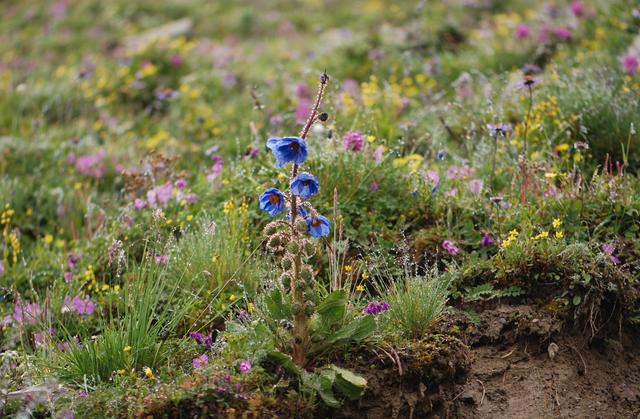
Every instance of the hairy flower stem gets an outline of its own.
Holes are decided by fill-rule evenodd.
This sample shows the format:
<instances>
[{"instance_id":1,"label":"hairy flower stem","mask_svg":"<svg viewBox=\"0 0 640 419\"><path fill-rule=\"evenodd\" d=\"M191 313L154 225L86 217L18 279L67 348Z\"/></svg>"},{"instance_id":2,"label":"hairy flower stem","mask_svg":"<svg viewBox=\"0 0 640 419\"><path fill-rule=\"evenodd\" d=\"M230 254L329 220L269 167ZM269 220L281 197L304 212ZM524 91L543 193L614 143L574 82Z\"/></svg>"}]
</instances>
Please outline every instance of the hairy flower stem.
<instances>
[{"instance_id":1,"label":"hairy flower stem","mask_svg":"<svg viewBox=\"0 0 640 419\"><path fill-rule=\"evenodd\" d=\"M306 363L306 357L307 347L310 341L309 332L308 317L305 310L306 305L303 287L299 287L300 283L300 274L302 266L302 246L298 246L293 262L293 276L291 282L291 291L294 303L299 308L294 314L294 336L292 348L293 361L299 366L304 367ZM300 137L305 141L311 127L316 119L317 113L321 103L325 87L328 81L328 76L324 72L320 77L320 82L315 104L309 117L304 127L301 132ZM293 242L301 243L300 237L301 233L296 228L296 220L298 213L297 196L292 194L291 197L291 223ZM299 164L294 164L291 174L290 182L297 176L299 168Z\"/></svg>"},{"instance_id":2,"label":"hairy flower stem","mask_svg":"<svg viewBox=\"0 0 640 419\"><path fill-rule=\"evenodd\" d=\"M528 187L527 159L528 137L527 139L530 118L531 110L532 112L533 96L533 92L531 84L528 84L529 101L527 113L525 120L524 133L523 135L524 139L523 150L520 161L521 176L522 178L520 191L521 199L521 203L526 203L526 194Z\"/></svg>"}]
</instances>

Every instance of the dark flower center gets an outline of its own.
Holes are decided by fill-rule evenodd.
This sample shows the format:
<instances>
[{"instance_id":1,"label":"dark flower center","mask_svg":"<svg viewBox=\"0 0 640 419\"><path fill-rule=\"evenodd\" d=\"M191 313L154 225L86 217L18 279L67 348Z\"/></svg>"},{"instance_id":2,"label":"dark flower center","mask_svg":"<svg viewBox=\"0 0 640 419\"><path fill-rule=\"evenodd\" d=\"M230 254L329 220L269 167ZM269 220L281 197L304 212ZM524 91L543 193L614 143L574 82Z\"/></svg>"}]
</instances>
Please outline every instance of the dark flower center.
<instances>
[{"instance_id":1,"label":"dark flower center","mask_svg":"<svg viewBox=\"0 0 640 419\"><path fill-rule=\"evenodd\" d=\"M320 226L321 225L321 221L319 219L315 218L314 218L311 223L311 226L316 227Z\"/></svg>"},{"instance_id":2,"label":"dark flower center","mask_svg":"<svg viewBox=\"0 0 640 419\"><path fill-rule=\"evenodd\" d=\"M270 196L269 194L269 199L270 203L274 204L278 204L280 202L280 198L279 196L275 194L271 194Z\"/></svg>"},{"instance_id":3,"label":"dark flower center","mask_svg":"<svg viewBox=\"0 0 640 419\"><path fill-rule=\"evenodd\" d=\"M311 182L310 180L302 180L301 183L302 186L309 186Z\"/></svg>"},{"instance_id":4,"label":"dark flower center","mask_svg":"<svg viewBox=\"0 0 640 419\"><path fill-rule=\"evenodd\" d=\"M296 152L300 149L300 145L296 142L292 142L289 146L292 151L296 151Z\"/></svg>"}]
</instances>

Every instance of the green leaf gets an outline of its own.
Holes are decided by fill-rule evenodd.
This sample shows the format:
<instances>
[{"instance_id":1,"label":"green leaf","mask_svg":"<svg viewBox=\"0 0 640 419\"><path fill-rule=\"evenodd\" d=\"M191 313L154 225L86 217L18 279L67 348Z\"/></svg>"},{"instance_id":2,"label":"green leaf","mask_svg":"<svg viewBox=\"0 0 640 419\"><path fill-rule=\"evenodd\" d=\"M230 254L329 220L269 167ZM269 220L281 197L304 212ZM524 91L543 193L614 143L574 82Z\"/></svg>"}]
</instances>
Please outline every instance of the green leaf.
<instances>
[{"instance_id":1,"label":"green leaf","mask_svg":"<svg viewBox=\"0 0 640 419\"><path fill-rule=\"evenodd\" d=\"M577 296L574 296L573 301L572 299L573 305L578 306L581 302L581 297L579 295L575 295Z\"/></svg>"},{"instance_id":2,"label":"green leaf","mask_svg":"<svg viewBox=\"0 0 640 419\"><path fill-rule=\"evenodd\" d=\"M343 290L333 292L326 297L322 303L318 305L317 310L323 321L329 324L337 323L343 319L346 311L347 297Z\"/></svg>"},{"instance_id":3,"label":"green leaf","mask_svg":"<svg viewBox=\"0 0 640 419\"><path fill-rule=\"evenodd\" d=\"M336 375L335 371L325 370L320 373L309 373L305 371L301 371L302 384L316 391L323 401L326 404L331 407L339 407L342 403L336 399L332 389Z\"/></svg>"},{"instance_id":4,"label":"green leaf","mask_svg":"<svg viewBox=\"0 0 640 419\"><path fill-rule=\"evenodd\" d=\"M266 305L270 315L274 320L287 319L291 317L291 312L290 308L284 303L282 295L279 289L275 289L265 300Z\"/></svg>"},{"instance_id":5,"label":"green leaf","mask_svg":"<svg viewBox=\"0 0 640 419\"><path fill-rule=\"evenodd\" d=\"M329 367L336 372L334 383L337 390L342 394L352 400L359 399L367 387L367 382L365 378L359 376L348 370L332 365Z\"/></svg>"},{"instance_id":6,"label":"green leaf","mask_svg":"<svg viewBox=\"0 0 640 419\"><path fill-rule=\"evenodd\" d=\"M279 351L271 351L267 354L267 358L281 365L287 370L292 373L296 374L300 374L301 370L295 364L290 356Z\"/></svg>"},{"instance_id":7,"label":"green leaf","mask_svg":"<svg viewBox=\"0 0 640 419\"><path fill-rule=\"evenodd\" d=\"M360 341L371 335L375 329L375 322L372 315L367 315L340 328L336 333L329 337L328 341L331 343L337 343L343 341Z\"/></svg>"}]
</instances>

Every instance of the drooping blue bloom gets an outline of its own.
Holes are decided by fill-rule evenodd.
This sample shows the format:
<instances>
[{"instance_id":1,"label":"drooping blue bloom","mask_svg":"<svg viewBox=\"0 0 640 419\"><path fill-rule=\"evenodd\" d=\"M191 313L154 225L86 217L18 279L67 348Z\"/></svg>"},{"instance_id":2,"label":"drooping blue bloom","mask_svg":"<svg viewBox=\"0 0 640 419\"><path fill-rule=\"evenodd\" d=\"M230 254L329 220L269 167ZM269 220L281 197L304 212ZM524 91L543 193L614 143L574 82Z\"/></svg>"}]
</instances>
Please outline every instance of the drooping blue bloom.
<instances>
[{"instance_id":1,"label":"drooping blue bloom","mask_svg":"<svg viewBox=\"0 0 640 419\"><path fill-rule=\"evenodd\" d=\"M285 205L285 197L283 193L276 188L268 188L259 198L259 205L260 209L266 211L272 216L276 216L280 212L284 211Z\"/></svg>"},{"instance_id":2,"label":"drooping blue bloom","mask_svg":"<svg viewBox=\"0 0 640 419\"><path fill-rule=\"evenodd\" d=\"M329 234L330 230L330 224L329 220L325 217L321 215L315 216L310 216L306 218L308 229L309 234L314 238L318 238L323 237Z\"/></svg>"},{"instance_id":3,"label":"drooping blue bloom","mask_svg":"<svg viewBox=\"0 0 640 419\"><path fill-rule=\"evenodd\" d=\"M305 141L298 137L273 137L268 139L267 146L273 153L276 158L276 167L280 167L289 162L293 162L297 164L302 164L306 160L307 154L307 149Z\"/></svg>"},{"instance_id":4,"label":"drooping blue bloom","mask_svg":"<svg viewBox=\"0 0 640 419\"><path fill-rule=\"evenodd\" d=\"M304 207L300 206L298 206L297 215L297 217L300 217L304 219L308 216L308 212L307 211ZM287 218L290 219L291 219L291 212L290 207L287 214Z\"/></svg>"},{"instance_id":5,"label":"drooping blue bloom","mask_svg":"<svg viewBox=\"0 0 640 419\"><path fill-rule=\"evenodd\" d=\"M318 181L316 177L308 173L303 172L297 175L290 184L291 192L294 195L300 196L304 199L308 199L314 195L318 192L319 185Z\"/></svg>"}]
</instances>

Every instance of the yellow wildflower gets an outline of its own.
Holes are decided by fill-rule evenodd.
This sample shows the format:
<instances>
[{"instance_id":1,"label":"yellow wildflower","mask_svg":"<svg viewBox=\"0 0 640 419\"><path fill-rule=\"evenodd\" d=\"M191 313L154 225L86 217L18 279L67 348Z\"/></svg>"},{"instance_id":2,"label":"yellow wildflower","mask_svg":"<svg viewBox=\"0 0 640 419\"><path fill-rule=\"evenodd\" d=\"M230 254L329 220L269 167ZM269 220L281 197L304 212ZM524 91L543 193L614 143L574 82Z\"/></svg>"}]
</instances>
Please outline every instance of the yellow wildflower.
<instances>
[{"instance_id":1,"label":"yellow wildflower","mask_svg":"<svg viewBox=\"0 0 640 419\"><path fill-rule=\"evenodd\" d=\"M50 234L46 234L44 237L44 241L47 245L48 244L52 243L53 239L53 236Z\"/></svg>"},{"instance_id":2,"label":"yellow wildflower","mask_svg":"<svg viewBox=\"0 0 640 419\"><path fill-rule=\"evenodd\" d=\"M150 379L154 378L154 375L152 369L148 367L144 367L143 370L146 377Z\"/></svg>"},{"instance_id":3,"label":"yellow wildflower","mask_svg":"<svg viewBox=\"0 0 640 419\"><path fill-rule=\"evenodd\" d=\"M556 231L555 235L557 239L558 238L563 238L564 236L564 234L562 230L558 230L560 231Z\"/></svg>"},{"instance_id":4,"label":"yellow wildflower","mask_svg":"<svg viewBox=\"0 0 640 419\"><path fill-rule=\"evenodd\" d=\"M561 220L556 218L557 219L554 219L552 224L555 229L559 229L561 227L562 223L562 221Z\"/></svg>"},{"instance_id":5,"label":"yellow wildflower","mask_svg":"<svg viewBox=\"0 0 640 419\"><path fill-rule=\"evenodd\" d=\"M132 348L132 347L128 345L124 347L123 350L126 354L127 353L131 352Z\"/></svg>"},{"instance_id":6,"label":"yellow wildflower","mask_svg":"<svg viewBox=\"0 0 640 419\"><path fill-rule=\"evenodd\" d=\"M359 285L356 287L356 291L361 292L363 292L365 288L364 287L363 285Z\"/></svg>"}]
</instances>

